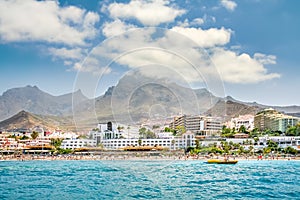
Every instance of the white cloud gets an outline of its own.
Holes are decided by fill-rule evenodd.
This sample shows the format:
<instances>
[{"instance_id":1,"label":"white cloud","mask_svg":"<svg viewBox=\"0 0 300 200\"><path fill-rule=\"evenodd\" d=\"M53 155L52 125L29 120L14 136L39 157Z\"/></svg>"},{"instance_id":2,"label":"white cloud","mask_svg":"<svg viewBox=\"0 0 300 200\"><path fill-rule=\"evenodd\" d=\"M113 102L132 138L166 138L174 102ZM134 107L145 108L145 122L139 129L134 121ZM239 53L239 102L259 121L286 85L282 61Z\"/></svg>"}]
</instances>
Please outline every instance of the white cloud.
<instances>
[{"instance_id":1,"label":"white cloud","mask_svg":"<svg viewBox=\"0 0 300 200\"><path fill-rule=\"evenodd\" d=\"M129 24L127 24L123 22L118 19L114 20L116 21L110 22L111 23L106 22L103 27L102 32L104 36L109 37L115 36L123 33L131 29L137 28L136 27L136 26Z\"/></svg>"},{"instance_id":2,"label":"white cloud","mask_svg":"<svg viewBox=\"0 0 300 200\"><path fill-rule=\"evenodd\" d=\"M74 69L79 72L86 72L91 73L95 76L103 75L108 74L109 74L113 71L112 70L110 67L102 66L100 65L99 60L95 59L91 57L90 57L87 59L82 63L78 62L74 64L73 69Z\"/></svg>"},{"instance_id":3,"label":"white cloud","mask_svg":"<svg viewBox=\"0 0 300 200\"><path fill-rule=\"evenodd\" d=\"M241 54L237 54L236 52L231 51L220 48L215 48L212 53L211 58L214 64L220 73L221 77L225 82L234 83L257 83L263 81L269 80L280 77L280 75L276 73L268 73L267 70L262 63L258 61L254 58L252 58L246 53Z\"/></svg>"},{"instance_id":4,"label":"white cloud","mask_svg":"<svg viewBox=\"0 0 300 200\"><path fill-rule=\"evenodd\" d=\"M34 41L39 41L53 43L57 43L69 45L86 45L86 40L94 38L96 36L97 32L95 25L99 20L99 15L93 12L88 11L74 6L60 7L57 1L46 1L24 0L13 0L9 1L0 1L0 38L2 42Z\"/></svg>"},{"instance_id":5,"label":"white cloud","mask_svg":"<svg viewBox=\"0 0 300 200\"><path fill-rule=\"evenodd\" d=\"M128 4L122 3L114 3L110 4L107 8L112 18L132 19L136 19L142 23L143 25L154 26L164 23L173 22L176 17L180 16L185 13L186 10L178 9L174 6L170 5L170 2L166 0L153 0L149 1L143 0L131 0Z\"/></svg>"},{"instance_id":6,"label":"white cloud","mask_svg":"<svg viewBox=\"0 0 300 200\"><path fill-rule=\"evenodd\" d=\"M255 53L254 55L254 59L258 61L259 63L267 65L270 64L276 64L276 56L272 55L267 55L260 53Z\"/></svg>"},{"instance_id":7,"label":"white cloud","mask_svg":"<svg viewBox=\"0 0 300 200\"><path fill-rule=\"evenodd\" d=\"M237 5L234 1L230 0L221 0L221 5L225 8L230 11L234 11Z\"/></svg>"},{"instance_id":8,"label":"white cloud","mask_svg":"<svg viewBox=\"0 0 300 200\"><path fill-rule=\"evenodd\" d=\"M223 79L223 81L231 83L255 83L280 77L278 73L269 73L263 64L245 53L239 54L233 51L226 49L220 45L225 44L230 40L230 35L223 40L215 40L215 36L208 30L202 30L206 35L204 38L207 43L201 43L197 46L190 38L171 30L164 30L164 33L160 28L158 34L152 29L144 28L129 32L110 39L94 50L88 59L98 60L97 66L106 66L112 62L117 63L131 70L138 68L146 68L155 65L160 65L165 70L141 70L142 73L148 73L143 75L155 78L170 78L170 74L177 74L177 76L172 78L173 81L184 81L190 83L205 82L209 79L213 82ZM90 65L86 65L89 71L91 69ZM205 51L203 47L210 47ZM223 29L212 29L214 31Z\"/></svg>"},{"instance_id":9,"label":"white cloud","mask_svg":"<svg viewBox=\"0 0 300 200\"><path fill-rule=\"evenodd\" d=\"M222 27L221 29L213 28L207 29L209 30L204 30L200 28L188 28L180 27L176 26L178 27L173 27L171 30L179 33L191 39L196 42L199 46L204 47L212 47L218 45L222 45L227 44L230 40L231 32L233 32L229 29L226 29Z\"/></svg>"},{"instance_id":10,"label":"white cloud","mask_svg":"<svg viewBox=\"0 0 300 200\"><path fill-rule=\"evenodd\" d=\"M190 23L193 25L200 25L204 24L204 19L202 18L197 18L193 19L194 20Z\"/></svg>"},{"instance_id":11,"label":"white cloud","mask_svg":"<svg viewBox=\"0 0 300 200\"><path fill-rule=\"evenodd\" d=\"M86 54L86 52L80 48L78 48L68 49L64 47L62 48L50 48L48 49L49 53L55 57L62 59L75 60L81 60Z\"/></svg>"},{"instance_id":12,"label":"white cloud","mask_svg":"<svg viewBox=\"0 0 300 200\"><path fill-rule=\"evenodd\" d=\"M189 27L190 25L189 21L190 20L186 19L182 22L183 21L180 21L176 24L181 27Z\"/></svg>"}]
</instances>

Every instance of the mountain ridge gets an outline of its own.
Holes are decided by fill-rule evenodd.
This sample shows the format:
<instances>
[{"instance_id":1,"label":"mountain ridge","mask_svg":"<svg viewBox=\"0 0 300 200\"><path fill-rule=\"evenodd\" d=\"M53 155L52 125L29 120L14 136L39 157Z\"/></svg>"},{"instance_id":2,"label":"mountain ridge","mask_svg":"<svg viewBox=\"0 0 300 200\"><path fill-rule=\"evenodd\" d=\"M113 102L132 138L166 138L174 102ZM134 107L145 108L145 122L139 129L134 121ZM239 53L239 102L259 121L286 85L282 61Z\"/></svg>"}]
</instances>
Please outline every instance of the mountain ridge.
<instances>
[{"instance_id":1,"label":"mountain ridge","mask_svg":"<svg viewBox=\"0 0 300 200\"><path fill-rule=\"evenodd\" d=\"M34 114L23 110L9 118L0 122L0 125L1 129L9 130L14 129L27 129L31 130L35 128L36 127L40 127L46 130L53 130L51 131L61 128L65 129L76 130L71 126L70 125L72 124L71 121L63 121L59 118L57 118L53 116L45 116Z\"/></svg>"},{"instance_id":2,"label":"mountain ridge","mask_svg":"<svg viewBox=\"0 0 300 200\"><path fill-rule=\"evenodd\" d=\"M82 94L80 90L73 93L69 93L57 96L54 96L41 90L36 86L26 85L28 86L17 88L13 88L6 91L0 96L0 121L8 118L23 110L36 114L47 115L53 115L62 116L71 113L72 109L72 97L74 96L81 102L88 99Z\"/></svg>"},{"instance_id":3,"label":"mountain ridge","mask_svg":"<svg viewBox=\"0 0 300 200\"><path fill-rule=\"evenodd\" d=\"M71 93L55 96L47 93L41 90L36 86L28 86L9 89L0 96L0 121L12 117L22 111L27 112L53 122L57 125L63 124L67 127L73 127L75 122L77 127L87 128L92 127L101 121L114 120L129 124L133 122L141 122L161 117L162 118L167 117L167 114L171 115L188 114L203 114L211 116L215 116L224 114L224 120L239 114L253 114L262 109L271 107L285 113L291 113L296 116L299 116L300 110L300 106L270 106L259 104L255 102L244 102L237 100L230 96L222 98L215 96L205 88L193 89L184 87L174 83L167 83L163 81L152 83L150 81L145 84L140 84L140 79L134 76L129 77L125 77L115 86L110 86L104 94L93 99L89 99L82 94L81 90Z\"/></svg>"}]
</instances>

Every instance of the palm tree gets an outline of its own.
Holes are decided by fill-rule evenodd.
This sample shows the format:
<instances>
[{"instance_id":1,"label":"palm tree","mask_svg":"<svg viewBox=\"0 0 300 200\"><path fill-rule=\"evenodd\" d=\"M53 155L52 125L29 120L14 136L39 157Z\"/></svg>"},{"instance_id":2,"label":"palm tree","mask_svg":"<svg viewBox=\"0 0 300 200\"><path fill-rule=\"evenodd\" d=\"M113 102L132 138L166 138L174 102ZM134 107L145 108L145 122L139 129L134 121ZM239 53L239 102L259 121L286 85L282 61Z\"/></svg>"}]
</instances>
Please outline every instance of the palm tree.
<instances>
[{"instance_id":1,"label":"palm tree","mask_svg":"<svg viewBox=\"0 0 300 200\"><path fill-rule=\"evenodd\" d=\"M254 147L251 145L250 144L249 151L251 155L253 155L253 151Z\"/></svg>"},{"instance_id":2,"label":"palm tree","mask_svg":"<svg viewBox=\"0 0 300 200\"><path fill-rule=\"evenodd\" d=\"M242 133L246 133L246 128L243 124L241 127L240 125L239 132Z\"/></svg>"},{"instance_id":3,"label":"palm tree","mask_svg":"<svg viewBox=\"0 0 300 200\"><path fill-rule=\"evenodd\" d=\"M174 146L176 141L174 139L171 141L172 147L173 145L173 150L175 150L175 147Z\"/></svg>"},{"instance_id":4,"label":"palm tree","mask_svg":"<svg viewBox=\"0 0 300 200\"><path fill-rule=\"evenodd\" d=\"M128 135L128 139L129 137L129 133L130 125L128 125L127 127Z\"/></svg>"},{"instance_id":5,"label":"palm tree","mask_svg":"<svg viewBox=\"0 0 300 200\"><path fill-rule=\"evenodd\" d=\"M142 140L140 138L138 141L138 145L141 146L142 144Z\"/></svg>"},{"instance_id":6,"label":"palm tree","mask_svg":"<svg viewBox=\"0 0 300 200\"><path fill-rule=\"evenodd\" d=\"M196 139L195 141L196 145L196 149L199 149L200 147L199 142L200 141Z\"/></svg>"},{"instance_id":7,"label":"palm tree","mask_svg":"<svg viewBox=\"0 0 300 200\"><path fill-rule=\"evenodd\" d=\"M39 135L39 133L35 131L33 131L31 135L32 139L36 139Z\"/></svg>"}]
</instances>

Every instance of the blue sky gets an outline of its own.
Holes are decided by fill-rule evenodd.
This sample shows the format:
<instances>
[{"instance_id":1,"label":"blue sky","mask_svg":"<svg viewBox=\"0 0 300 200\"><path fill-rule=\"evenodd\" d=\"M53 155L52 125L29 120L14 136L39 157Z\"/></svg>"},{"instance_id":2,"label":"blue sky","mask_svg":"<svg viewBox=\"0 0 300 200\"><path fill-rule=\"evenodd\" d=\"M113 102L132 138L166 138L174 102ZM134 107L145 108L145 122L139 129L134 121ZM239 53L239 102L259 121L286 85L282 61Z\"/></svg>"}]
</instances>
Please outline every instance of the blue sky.
<instances>
[{"instance_id":1,"label":"blue sky","mask_svg":"<svg viewBox=\"0 0 300 200\"><path fill-rule=\"evenodd\" d=\"M214 92L219 95L229 95L239 100L272 105L300 105L298 88L300 84L299 51L300 44L299 1L277 0L245 0L237 1L231 0L167 1L163 0L143 1L85 1L81 0L63 1L5 0L0 2L0 56L1 76L0 94L11 88L29 85L36 85L41 89L51 94L56 95L72 92L74 88L81 88L85 94L90 97L100 95L108 87L117 83L120 78L126 73L137 70L146 76L153 77L165 78L166 74L171 74L174 81L179 83L182 78L187 85L195 87L206 86ZM189 67L170 56L170 52L174 52L186 58L199 67L196 71L204 77L197 76ZM115 58L140 47L153 47L168 50L169 54L152 50L146 50ZM197 48L205 51L210 59L209 66L202 65L202 52L196 52ZM165 67L160 71L142 68L154 63ZM155 32L156 36L148 27L156 29L163 28L161 33ZM114 62L109 66L101 66L110 61ZM220 92L218 87L223 88L224 92ZM87 86L93 91L86 91ZM194 41L193 45L188 40Z\"/></svg>"}]
</instances>

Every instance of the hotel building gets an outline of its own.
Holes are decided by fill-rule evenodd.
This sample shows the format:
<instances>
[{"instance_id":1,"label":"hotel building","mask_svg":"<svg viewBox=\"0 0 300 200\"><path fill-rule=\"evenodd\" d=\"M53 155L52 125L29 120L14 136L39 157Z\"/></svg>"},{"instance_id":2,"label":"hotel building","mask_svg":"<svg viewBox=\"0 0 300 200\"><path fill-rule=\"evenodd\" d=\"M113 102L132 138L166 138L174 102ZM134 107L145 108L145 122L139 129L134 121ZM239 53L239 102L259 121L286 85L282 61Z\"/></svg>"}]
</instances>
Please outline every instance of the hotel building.
<instances>
[{"instance_id":1,"label":"hotel building","mask_svg":"<svg viewBox=\"0 0 300 200\"><path fill-rule=\"evenodd\" d=\"M169 127L175 130L177 126L182 126L184 127L186 131L190 131L193 133L201 135L210 136L215 135L219 135L222 128L222 125L221 120L217 119L219 118L201 116L199 115L184 115L180 116L174 117L174 120L170 123Z\"/></svg>"},{"instance_id":2,"label":"hotel building","mask_svg":"<svg viewBox=\"0 0 300 200\"><path fill-rule=\"evenodd\" d=\"M257 128L262 131L268 129L272 131L282 131L284 134L289 126L294 126L298 123L299 119L296 117L291 116L283 114L273 109L266 109L256 114L254 118L254 124L255 128Z\"/></svg>"},{"instance_id":3,"label":"hotel building","mask_svg":"<svg viewBox=\"0 0 300 200\"><path fill-rule=\"evenodd\" d=\"M108 124L99 124L96 130L90 131L90 135L91 139L71 139L63 140L62 145L61 143L61 148L68 149L73 149L85 147L87 146L94 147L101 145L105 149L113 150L120 149L130 146L159 146L174 150L177 149L182 149L186 148L190 146L194 146L196 145L194 133L188 131L181 136L176 137L168 133L164 133L166 134L161 133L157 134L157 138L149 139L129 138L125 138L126 134L121 131L114 129L118 126Z\"/></svg>"}]
</instances>

